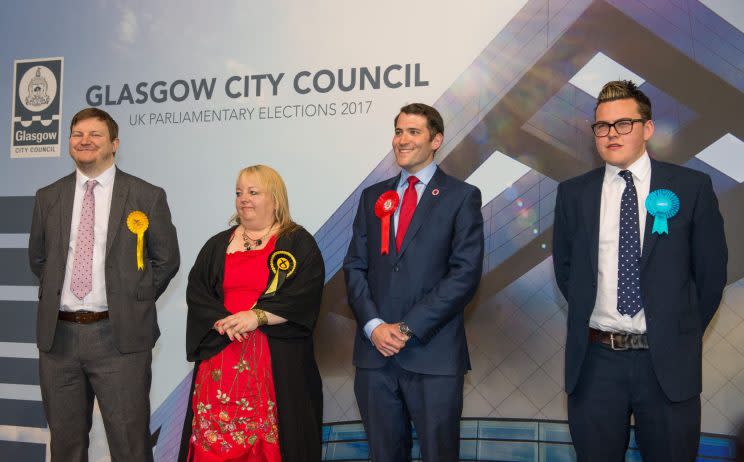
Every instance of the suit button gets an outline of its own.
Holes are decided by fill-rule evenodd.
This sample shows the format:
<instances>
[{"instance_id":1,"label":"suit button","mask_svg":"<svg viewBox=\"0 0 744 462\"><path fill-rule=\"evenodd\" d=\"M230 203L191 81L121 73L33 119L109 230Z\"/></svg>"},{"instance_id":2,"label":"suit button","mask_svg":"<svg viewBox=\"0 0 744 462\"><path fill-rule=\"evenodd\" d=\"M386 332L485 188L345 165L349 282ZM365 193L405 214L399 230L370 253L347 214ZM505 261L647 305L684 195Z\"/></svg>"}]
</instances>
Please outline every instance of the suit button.
<instances>
[{"instance_id":1,"label":"suit button","mask_svg":"<svg viewBox=\"0 0 744 462\"><path fill-rule=\"evenodd\" d=\"M595 280L592 284L592 287L595 288L597 287L597 284Z\"/></svg>"},{"instance_id":2,"label":"suit button","mask_svg":"<svg viewBox=\"0 0 744 462\"><path fill-rule=\"evenodd\" d=\"M58 288L57 295L61 295L61 289L59 289Z\"/></svg>"},{"instance_id":3,"label":"suit button","mask_svg":"<svg viewBox=\"0 0 744 462\"><path fill-rule=\"evenodd\" d=\"M394 272L398 272L399 270L399 266L395 265L393 269L394 269Z\"/></svg>"}]
</instances>

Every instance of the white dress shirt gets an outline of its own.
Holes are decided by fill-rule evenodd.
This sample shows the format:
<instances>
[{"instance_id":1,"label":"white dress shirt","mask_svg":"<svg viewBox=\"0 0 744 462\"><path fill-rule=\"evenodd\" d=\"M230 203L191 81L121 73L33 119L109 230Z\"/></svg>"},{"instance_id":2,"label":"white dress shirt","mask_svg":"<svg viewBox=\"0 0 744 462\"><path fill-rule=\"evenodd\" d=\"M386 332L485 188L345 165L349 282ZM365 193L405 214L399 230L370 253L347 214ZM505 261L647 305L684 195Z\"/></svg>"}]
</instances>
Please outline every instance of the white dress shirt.
<instances>
[{"instance_id":1,"label":"white dress shirt","mask_svg":"<svg viewBox=\"0 0 744 462\"><path fill-rule=\"evenodd\" d=\"M620 206L623 192L627 184L619 174L621 168L606 164L601 196L598 250L598 272L596 301L589 323L592 328L608 332L646 333L646 322L644 310L639 311L635 316L621 315L617 309L617 302ZM626 169L631 171L638 198L639 227L641 250L643 247L644 233L647 213L645 203L650 190L651 174L651 163L648 155L645 151L642 156Z\"/></svg>"},{"instance_id":2,"label":"white dress shirt","mask_svg":"<svg viewBox=\"0 0 744 462\"><path fill-rule=\"evenodd\" d=\"M80 170L76 170L76 181L70 233L70 240L66 265L64 282L61 295L61 311L78 311L82 310L98 312L108 311L105 281L105 257L108 226L116 167L112 165L96 178L87 178ZM95 202L94 242L92 268L92 291L81 300L74 295L70 288L78 230L80 220L83 196L86 190L86 182L90 179L95 179L98 183L93 190Z\"/></svg>"}]
</instances>

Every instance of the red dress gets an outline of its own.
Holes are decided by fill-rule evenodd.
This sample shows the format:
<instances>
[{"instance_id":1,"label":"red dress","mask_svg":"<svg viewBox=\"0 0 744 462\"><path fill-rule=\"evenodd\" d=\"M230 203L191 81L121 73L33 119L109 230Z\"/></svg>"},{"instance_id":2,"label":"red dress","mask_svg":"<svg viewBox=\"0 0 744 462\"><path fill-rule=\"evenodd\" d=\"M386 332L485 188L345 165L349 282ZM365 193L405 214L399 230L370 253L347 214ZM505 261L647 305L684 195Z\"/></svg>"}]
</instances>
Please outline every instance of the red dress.
<instances>
[{"instance_id":1,"label":"red dress","mask_svg":"<svg viewBox=\"0 0 744 462\"><path fill-rule=\"evenodd\" d=\"M281 460L278 439L277 412L270 353L266 336L259 329L247 334L242 342L234 341L217 355L199 364L192 403L194 417L190 450L194 462L277 462ZM226 254L223 288L225 307L231 314L251 309L266 287L269 277L268 258L276 243L273 236L264 249Z\"/></svg>"}]
</instances>

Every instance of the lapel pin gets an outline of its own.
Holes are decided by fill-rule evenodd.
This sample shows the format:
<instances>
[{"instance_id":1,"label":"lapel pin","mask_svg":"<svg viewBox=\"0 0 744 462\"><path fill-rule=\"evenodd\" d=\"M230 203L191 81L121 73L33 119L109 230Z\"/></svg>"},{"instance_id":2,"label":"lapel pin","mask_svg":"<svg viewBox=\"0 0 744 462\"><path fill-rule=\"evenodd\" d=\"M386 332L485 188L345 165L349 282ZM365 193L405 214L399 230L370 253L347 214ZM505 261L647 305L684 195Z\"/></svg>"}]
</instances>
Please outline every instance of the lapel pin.
<instances>
[{"instance_id":1,"label":"lapel pin","mask_svg":"<svg viewBox=\"0 0 744 462\"><path fill-rule=\"evenodd\" d=\"M438 196L440 192L441 191L437 188L436 188L432 190L432 195L434 196Z\"/></svg>"}]
</instances>

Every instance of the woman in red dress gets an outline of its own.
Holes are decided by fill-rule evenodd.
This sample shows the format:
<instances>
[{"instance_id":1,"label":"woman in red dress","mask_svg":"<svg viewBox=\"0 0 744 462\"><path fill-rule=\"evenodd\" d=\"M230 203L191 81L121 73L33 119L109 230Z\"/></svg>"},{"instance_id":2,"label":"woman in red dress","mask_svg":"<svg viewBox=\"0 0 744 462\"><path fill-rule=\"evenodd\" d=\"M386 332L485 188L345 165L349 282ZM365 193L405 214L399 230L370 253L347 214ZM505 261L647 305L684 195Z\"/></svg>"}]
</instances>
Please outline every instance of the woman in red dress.
<instances>
[{"instance_id":1,"label":"woman in red dress","mask_svg":"<svg viewBox=\"0 0 744 462\"><path fill-rule=\"evenodd\" d=\"M323 260L312 236L292 221L289 215L286 189L281 178L272 168L258 165L241 170L237 180L235 226L212 237L202 249L190 274L188 287L187 358L196 362L190 407L185 424L180 460L195 462L267 462L320 461L322 398L320 379L313 353L312 332L318 314L324 278Z\"/></svg>"}]
</instances>

